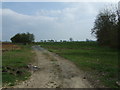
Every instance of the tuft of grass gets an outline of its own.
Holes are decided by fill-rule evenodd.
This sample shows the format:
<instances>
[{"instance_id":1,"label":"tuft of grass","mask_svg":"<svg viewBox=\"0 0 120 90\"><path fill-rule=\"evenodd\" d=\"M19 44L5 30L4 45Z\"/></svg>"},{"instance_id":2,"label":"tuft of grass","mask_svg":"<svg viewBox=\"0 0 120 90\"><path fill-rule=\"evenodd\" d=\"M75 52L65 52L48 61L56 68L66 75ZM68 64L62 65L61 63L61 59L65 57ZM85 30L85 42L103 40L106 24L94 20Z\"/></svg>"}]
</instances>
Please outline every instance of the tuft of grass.
<instances>
[{"instance_id":1,"label":"tuft of grass","mask_svg":"<svg viewBox=\"0 0 120 90\"><path fill-rule=\"evenodd\" d=\"M56 53L65 58L73 62L79 67L86 72L96 72L93 74L97 76L97 79L94 78L94 80L95 80L99 79L101 84L105 85L107 87L113 88L117 88L116 82L118 79L118 50L114 49L112 49L108 47L99 46L97 43L98 42L53 42L48 42L44 43L40 43L40 47L41 46L47 49L52 52Z\"/></svg>"},{"instance_id":2,"label":"tuft of grass","mask_svg":"<svg viewBox=\"0 0 120 90\"><path fill-rule=\"evenodd\" d=\"M17 83L15 82L19 82L19 81L28 79L31 74L30 73L27 69L26 66L27 68L28 63L32 62L34 59L34 53L31 52L32 50L30 45L18 45L22 48L19 50L14 50L3 52L2 57L2 71L3 69L2 76L2 80L3 86L5 85L9 86L13 86Z\"/></svg>"}]
</instances>

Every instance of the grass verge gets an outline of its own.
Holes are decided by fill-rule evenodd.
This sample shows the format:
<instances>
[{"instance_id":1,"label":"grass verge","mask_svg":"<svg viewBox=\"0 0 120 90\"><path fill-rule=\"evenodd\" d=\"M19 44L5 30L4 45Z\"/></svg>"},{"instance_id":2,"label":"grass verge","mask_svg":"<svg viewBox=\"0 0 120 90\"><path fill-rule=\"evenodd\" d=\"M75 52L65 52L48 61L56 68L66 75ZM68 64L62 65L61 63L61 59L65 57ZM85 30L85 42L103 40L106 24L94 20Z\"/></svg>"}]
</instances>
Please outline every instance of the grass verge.
<instances>
[{"instance_id":1,"label":"grass verge","mask_svg":"<svg viewBox=\"0 0 120 90\"><path fill-rule=\"evenodd\" d=\"M2 53L2 80L3 86L13 86L18 82L22 80L24 80L29 79L27 78L31 75L30 73L27 69L27 67L28 63L32 62L34 59L34 53L33 53L30 45L20 45L20 48L22 49L18 50L13 50L7 51Z\"/></svg>"}]
</instances>

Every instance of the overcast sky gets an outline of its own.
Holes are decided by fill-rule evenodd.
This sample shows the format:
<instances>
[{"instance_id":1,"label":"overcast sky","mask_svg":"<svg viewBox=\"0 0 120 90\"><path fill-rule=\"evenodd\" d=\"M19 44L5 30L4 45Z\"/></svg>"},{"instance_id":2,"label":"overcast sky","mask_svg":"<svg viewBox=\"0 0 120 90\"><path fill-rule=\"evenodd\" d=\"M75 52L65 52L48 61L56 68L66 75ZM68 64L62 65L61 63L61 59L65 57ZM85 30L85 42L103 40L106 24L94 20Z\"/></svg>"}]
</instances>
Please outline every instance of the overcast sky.
<instances>
[{"instance_id":1,"label":"overcast sky","mask_svg":"<svg viewBox=\"0 0 120 90\"><path fill-rule=\"evenodd\" d=\"M15 35L17 33L29 32L34 34L35 36L36 41L52 39L57 40L69 40L70 37L74 39L74 40L85 41L87 37L89 39L95 40L95 39L91 34L91 30L93 27L96 16L100 10L107 7L111 5L113 3L105 2L80 2L75 3L71 2L30 2L5 2L3 3L2 4L2 8L0 8L0 16L2 16L2 40L7 41L5 40L9 41L11 37ZM1 12L2 9L2 14Z\"/></svg>"}]
</instances>

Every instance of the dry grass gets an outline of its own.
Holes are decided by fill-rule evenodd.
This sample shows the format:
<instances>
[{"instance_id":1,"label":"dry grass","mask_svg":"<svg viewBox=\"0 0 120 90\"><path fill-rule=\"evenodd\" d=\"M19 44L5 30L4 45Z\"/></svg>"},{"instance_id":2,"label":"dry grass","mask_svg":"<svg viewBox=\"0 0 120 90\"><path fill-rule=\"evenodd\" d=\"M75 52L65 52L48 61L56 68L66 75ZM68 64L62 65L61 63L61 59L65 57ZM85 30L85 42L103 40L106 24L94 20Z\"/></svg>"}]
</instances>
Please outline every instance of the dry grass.
<instances>
[{"instance_id":1,"label":"dry grass","mask_svg":"<svg viewBox=\"0 0 120 90\"><path fill-rule=\"evenodd\" d=\"M1 49L4 53L4 51L16 50L20 50L22 48L20 46L10 43L2 43L2 50L0 47L0 51Z\"/></svg>"}]
</instances>

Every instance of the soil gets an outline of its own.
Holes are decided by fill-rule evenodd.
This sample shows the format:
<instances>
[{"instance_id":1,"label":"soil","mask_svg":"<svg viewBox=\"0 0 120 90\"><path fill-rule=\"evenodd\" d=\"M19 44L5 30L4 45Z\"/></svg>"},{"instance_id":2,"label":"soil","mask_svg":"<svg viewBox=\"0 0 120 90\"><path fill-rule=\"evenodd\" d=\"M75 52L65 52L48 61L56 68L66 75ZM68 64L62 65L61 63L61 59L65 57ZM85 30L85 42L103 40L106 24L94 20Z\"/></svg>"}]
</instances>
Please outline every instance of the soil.
<instances>
[{"instance_id":1,"label":"soil","mask_svg":"<svg viewBox=\"0 0 120 90\"><path fill-rule=\"evenodd\" d=\"M33 47L35 54L36 52L36 58L34 63L30 63L34 66L36 66L40 69L35 70L31 70L32 74L30 78L31 79L29 79L25 81L20 83L13 88L93 88L93 87L87 80L82 71L78 68L71 62L70 61L63 58L59 56L58 55L48 51L44 49L39 46L33 46L32 49Z\"/></svg>"}]
</instances>

